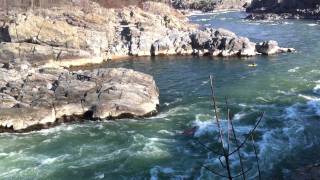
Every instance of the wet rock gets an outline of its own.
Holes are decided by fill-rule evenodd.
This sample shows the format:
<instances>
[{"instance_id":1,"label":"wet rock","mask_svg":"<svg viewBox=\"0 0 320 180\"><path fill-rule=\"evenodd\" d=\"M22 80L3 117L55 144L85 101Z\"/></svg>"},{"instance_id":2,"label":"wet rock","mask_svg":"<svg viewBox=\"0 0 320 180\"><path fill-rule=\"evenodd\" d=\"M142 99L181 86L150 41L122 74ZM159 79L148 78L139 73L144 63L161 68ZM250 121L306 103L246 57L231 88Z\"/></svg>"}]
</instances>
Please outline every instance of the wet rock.
<instances>
[{"instance_id":1,"label":"wet rock","mask_svg":"<svg viewBox=\"0 0 320 180\"><path fill-rule=\"evenodd\" d=\"M157 107L159 103L159 94L155 82L151 76L131 70L125 69L101 69L71 72L63 69L47 68L31 69L25 73L15 69L8 70L0 67L0 91L0 126L4 129L18 131L23 131L34 126L45 126L56 122L60 119L78 117L94 119L109 119L125 117L141 117L151 115L157 112Z\"/></svg>"},{"instance_id":2,"label":"wet rock","mask_svg":"<svg viewBox=\"0 0 320 180\"><path fill-rule=\"evenodd\" d=\"M197 31L191 35L192 42L192 46L194 51L198 55L221 56L227 57L228 56L253 56L257 54L255 47L255 43L251 42L248 38L240 37L237 36L233 33L227 30L223 29L206 29L206 31Z\"/></svg>"},{"instance_id":3,"label":"wet rock","mask_svg":"<svg viewBox=\"0 0 320 180\"><path fill-rule=\"evenodd\" d=\"M257 43L256 48L258 52L266 55L270 55L279 53L288 52L293 52L296 50L292 48L280 48L277 42L272 40L269 41L266 41L258 44Z\"/></svg>"}]
</instances>

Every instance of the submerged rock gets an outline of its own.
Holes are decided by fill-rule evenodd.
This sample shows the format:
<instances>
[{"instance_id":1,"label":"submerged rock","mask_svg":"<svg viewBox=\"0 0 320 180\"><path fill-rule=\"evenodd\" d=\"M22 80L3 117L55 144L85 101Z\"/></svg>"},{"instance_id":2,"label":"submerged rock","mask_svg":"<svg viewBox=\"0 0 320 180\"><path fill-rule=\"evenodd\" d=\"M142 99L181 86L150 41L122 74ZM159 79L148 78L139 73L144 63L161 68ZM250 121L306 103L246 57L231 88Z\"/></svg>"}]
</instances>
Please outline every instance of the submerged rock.
<instances>
[{"instance_id":1,"label":"submerged rock","mask_svg":"<svg viewBox=\"0 0 320 180\"><path fill-rule=\"evenodd\" d=\"M20 70L0 68L0 126L3 131L17 131L32 130L33 127L43 127L58 122L71 121L78 118L103 119L109 119L127 117L139 117L151 115L157 112L157 107L159 103L159 94L155 82L151 76L131 70L121 68L117 69L101 69L71 72L63 69L48 68L30 69L23 73Z\"/></svg>"}]
</instances>

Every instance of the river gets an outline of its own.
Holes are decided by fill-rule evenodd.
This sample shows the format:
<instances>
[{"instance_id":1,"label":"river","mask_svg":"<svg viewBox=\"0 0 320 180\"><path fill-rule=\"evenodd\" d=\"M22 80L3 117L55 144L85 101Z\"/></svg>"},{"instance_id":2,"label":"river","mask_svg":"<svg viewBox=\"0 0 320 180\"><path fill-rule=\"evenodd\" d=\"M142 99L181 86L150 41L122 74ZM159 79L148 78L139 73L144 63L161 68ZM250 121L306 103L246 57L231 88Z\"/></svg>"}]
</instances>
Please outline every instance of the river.
<instances>
[{"instance_id":1,"label":"river","mask_svg":"<svg viewBox=\"0 0 320 180\"><path fill-rule=\"evenodd\" d=\"M212 74L215 78L215 84L221 116L225 118L224 97L228 97L231 110L234 115L234 122L237 134L240 139L253 127L261 112L266 112L255 134L263 179L289 179L292 171L300 167L319 162L320 158L320 120L320 22L303 20L261 21L244 21L245 13L239 12L224 12L226 13L196 14L189 17L191 21L199 24L203 27L225 28L235 32L239 35L247 37L256 42L272 39L278 41L281 46L297 48L296 53L248 58L171 57L148 57L109 62L103 67L126 67L153 75L160 90L160 111L157 116L143 119L125 119L117 121L87 122L76 124L67 124L44 130L23 134L0 134L0 179L129 179L220 179L201 166L210 165L218 171L224 173L215 154L207 151L196 141L200 140L212 148L217 148L217 129L213 119L209 82L208 77ZM252 168L247 175L250 179L257 178L256 165L252 148L246 147L242 151L246 168ZM182 131L194 126L199 126L194 137L183 136ZM236 171L240 165L235 156L231 163ZM254 62L259 65L255 68L249 67L248 64ZM226 121L222 121L222 126L226 127Z\"/></svg>"}]
</instances>

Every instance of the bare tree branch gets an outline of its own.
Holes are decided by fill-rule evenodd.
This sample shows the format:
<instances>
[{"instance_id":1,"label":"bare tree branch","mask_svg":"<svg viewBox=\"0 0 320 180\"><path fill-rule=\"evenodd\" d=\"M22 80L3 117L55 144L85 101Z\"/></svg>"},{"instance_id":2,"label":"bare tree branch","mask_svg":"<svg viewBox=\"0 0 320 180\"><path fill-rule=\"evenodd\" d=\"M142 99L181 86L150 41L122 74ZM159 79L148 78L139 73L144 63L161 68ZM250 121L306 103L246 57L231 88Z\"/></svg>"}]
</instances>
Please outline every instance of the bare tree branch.
<instances>
[{"instance_id":1,"label":"bare tree branch","mask_svg":"<svg viewBox=\"0 0 320 180\"><path fill-rule=\"evenodd\" d=\"M233 123L232 121L234 120L230 119L230 111L228 103L227 97L225 98L228 114L228 125L230 124L233 136L235 140L235 143L238 148L239 144L236 134ZM238 152L238 155L240 163L241 169L243 180L246 180L245 172L244 171L244 167L242 159L241 153L240 151L236 151ZM229 134L229 130L228 128L228 132ZM229 154L229 151L228 152Z\"/></svg>"},{"instance_id":2,"label":"bare tree branch","mask_svg":"<svg viewBox=\"0 0 320 180\"><path fill-rule=\"evenodd\" d=\"M228 178L231 180L232 180L231 170L229 161L229 157L228 153L230 153L226 151L224 143L223 136L222 128L221 128L218 114L217 109L216 97L215 97L213 81L213 76L210 75L210 81L212 97L213 104L214 108L214 112L216 117L216 121L220 136L220 140L222 147L222 148L226 163L226 169L228 174Z\"/></svg>"},{"instance_id":3,"label":"bare tree branch","mask_svg":"<svg viewBox=\"0 0 320 180\"><path fill-rule=\"evenodd\" d=\"M200 141L201 140L196 139L196 142L200 144L202 146L207 150L214 153L214 154L218 155L223 156L222 154L215 150L207 146Z\"/></svg>"},{"instance_id":4,"label":"bare tree branch","mask_svg":"<svg viewBox=\"0 0 320 180\"><path fill-rule=\"evenodd\" d=\"M229 178L229 177L225 175L223 175L205 166L201 166L203 167L212 173L216 175L222 177L230 179Z\"/></svg>"},{"instance_id":5,"label":"bare tree branch","mask_svg":"<svg viewBox=\"0 0 320 180\"><path fill-rule=\"evenodd\" d=\"M233 154L241 149L247 141L252 134L256 129L260 123L264 115L264 112L263 112L260 117L260 118L252 130L251 129L248 135L242 143L233 151L229 154L229 156Z\"/></svg>"},{"instance_id":6,"label":"bare tree branch","mask_svg":"<svg viewBox=\"0 0 320 180\"><path fill-rule=\"evenodd\" d=\"M261 178L261 174L259 162L259 159L256 147L255 148L255 143L253 135L251 135L252 145L254 150L257 166L259 176L259 180L263 179Z\"/></svg>"}]
</instances>

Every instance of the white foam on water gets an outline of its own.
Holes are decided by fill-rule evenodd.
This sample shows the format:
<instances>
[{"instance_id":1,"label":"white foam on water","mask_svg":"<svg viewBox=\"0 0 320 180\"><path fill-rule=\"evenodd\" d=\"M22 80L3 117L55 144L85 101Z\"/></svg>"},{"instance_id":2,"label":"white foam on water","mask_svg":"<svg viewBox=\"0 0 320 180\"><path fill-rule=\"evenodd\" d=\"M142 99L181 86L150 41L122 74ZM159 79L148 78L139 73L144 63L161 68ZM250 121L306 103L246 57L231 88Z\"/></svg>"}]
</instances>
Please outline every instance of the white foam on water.
<instances>
[{"instance_id":1,"label":"white foam on water","mask_svg":"<svg viewBox=\"0 0 320 180\"><path fill-rule=\"evenodd\" d=\"M200 22L204 22L212 20L208 18L200 18L202 19L198 19L195 21Z\"/></svg>"},{"instance_id":2,"label":"white foam on water","mask_svg":"<svg viewBox=\"0 0 320 180\"><path fill-rule=\"evenodd\" d=\"M277 90L277 93L280 94L288 96L295 95L296 91L294 88L291 88L289 91Z\"/></svg>"},{"instance_id":3,"label":"white foam on water","mask_svg":"<svg viewBox=\"0 0 320 180\"><path fill-rule=\"evenodd\" d=\"M157 115L152 117L148 117L148 119L159 119L170 120L169 116L181 115L185 113L183 112L189 111L189 108L185 107L177 106L179 107L171 108L166 112L162 112L158 114Z\"/></svg>"},{"instance_id":4,"label":"white foam on water","mask_svg":"<svg viewBox=\"0 0 320 180\"><path fill-rule=\"evenodd\" d=\"M200 137L206 135L208 135L219 132L218 131L218 130L216 122L214 119L205 120L201 120L199 117L204 114L198 114L195 121L193 121L193 126L198 127L194 135L194 137ZM240 125L242 126L236 126L235 131L238 133L246 133L250 131L252 127L250 126L246 126ZM221 119L220 121L220 125L223 130L226 130L228 125L228 121L225 119ZM248 114L242 113L241 112L236 114L235 113L234 120L239 120L243 118L243 117Z\"/></svg>"},{"instance_id":5,"label":"white foam on water","mask_svg":"<svg viewBox=\"0 0 320 180\"><path fill-rule=\"evenodd\" d=\"M309 72L314 73L315 73L319 74L320 72L320 70L314 69Z\"/></svg>"},{"instance_id":6,"label":"white foam on water","mask_svg":"<svg viewBox=\"0 0 320 180\"><path fill-rule=\"evenodd\" d=\"M247 115L246 113L240 112L238 114L237 112L234 116L234 120L239 120L243 118L243 117Z\"/></svg>"},{"instance_id":7,"label":"white foam on water","mask_svg":"<svg viewBox=\"0 0 320 180\"><path fill-rule=\"evenodd\" d=\"M285 109L285 113L284 118L287 119L296 119L298 116L298 110L297 110L299 105L301 104L296 104L294 105L289 107Z\"/></svg>"},{"instance_id":8,"label":"white foam on water","mask_svg":"<svg viewBox=\"0 0 320 180\"><path fill-rule=\"evenodd\" d=\"M169 106L173 104L175 104L182 101L182 98L177 98L172 102L165 102L164 104L165 106Z\"/></svg>"},{"instance_id":9,"label":"white foam on water","mask_svg":"<svg viewBox=\"0 0 320 180\"><path fill-rule=\"evenodd\" d=\"M319 25L315 23L310 23L306 25L312 27Z\"/></svg>"},{"instance_id":10,"label":"white foam on water","mask_svg":"<svg viewBox=\"0 0 320 180\"><path fill-rule=\"evenodd\" d=\"M261 25L263 23L255 22L250 22L246 24L255 25Z\"/></svg>"},{"instance_id":11,"label":"white foam on water","mask_svg":"<svg viewBox=\"0 0 320 180\"><path fill-rule=\"evenodd\" d=\"M96 173L95 174L94 179L103 179L105 177L104 173L100 172Z\"/></svg>"},{"instance_id":12,"label":"white foam on water","mask_svg":"<svg viewBox=\"0 0 320 180\"><path fill-rule=\"evenodd\" d=\"M286 126L282 129L279 128L270 130L265 130L263 133L262 140L255 143L259 145L260 152L259 150L259 156L263 165L268 169L272 169L274 165L279 162L284 158L295 148L302 145L300 139L305 136L304 131L304 126L302 122L295 120L286 121Z\"/></svg>"},{"instance_id":13,"label":"white foam on water","mask_svg":"<svg viewBox=\"0 0 320 180\"><path fill-rule=\"evenodd\" d=\"M164 130L159 130L158 132L159 134L163 134L172 136L176 134L167 130L162 129Z\"/></svg>"},{"instance_id":14,"label":"white foam on water","mask_svg":"<svg viewBox=\"0 0 320 180\"><path fill-rule=\"evenodd\" d=\"M136 134L138 135L134 135L134 141L129 149L131 153L134 156L136 156L144 158L161 158L170 157L170 153L168 151L167 153L167 148L165 148L165 144L169 143L173 143L176 141L174 140L162 138L158 138L154 137L148 138L140 134ZM142 147L138 149L140 150L136 150L135 146L140 146ZM132 151L130 150L133 146L134 151Z\"/></svg>"},{"instance_id":15,"label":"white foam on water","mask_svg":"<svg viewBox=\"0 0 320 180\"><path fill-rule=\"evenodd\" d=\"M286 21L282 23L285 25L290 25L295 23L292 22L288 22Z\"/></svg>"},{"instance_id":16,"label":"white foam on water","mask_svg":"<svg viewBox=\"0 0 320 180\"><path fill-rule=\"evenodd\" d=\"M300 68L301 67L296 67L294 68L290 69L287 71L293 73L298 71Z\"/></svg>"},{"instance_id":17,"label":"white foam on water","mask_svg":"<svg viewBox=\"0 0 320 180\"><path fill-rule=\"evenodd\" d=\"M307 103L307 104L309 108L309 110L310 110L314 111L316 115L320 116L320 99L315 99L317 100L312 100L308 102Z\"/></svg>"},{"instance_id":18,"label":"white foam on water","mask_svg":"<svg viewBox=\"0 0 320 180\"><path fill-rule=\"evenodd\" d=\"M70 156L69 154L63 154L65 155L61 155L56 157L41 157L38 159L44 159L40 161L40 164L43 165L50 165L59 161L61 161Z\"/></svg>"},{"instance_id":19,"label":"white foam on water","mask_svg":"<svg viewBox=\"0 0 320 180\"><path fill-rule=\"evenodd\" d=\"M18 168L13 169L11 170L0 174L0 177L5 177L10 175L15 174L20 171L22 170Z\"/></svg>"},{"instance_id":20,"label":"white foam on water","mask_svg":"<svg viewBox=\"0 0 320 180\"><path fill-rule=\"evenodd\" d=\"M266 102L271 102L268 100L263 97L258 97L255 99L260 100Z\"/></svg>"},{"instance_id":21,"label":"white foam on water","mask_svg":"<svg viewBox=\"0 0 320 180\"><path fill-rule=\"evenodd\" d=\"M175 172L174 169L170 168L172 167L166 167L156 166L152 168L151 168L149 173L150 173L151 178L149 179L152 180L158 180L159 178L158 179L159 174L171 175Z\"/></svg>"},{"instance_id":22,"label":"white foam on water","mask_svg":"<svg viewBox=\"0 0 320 180\"><path fill-rule=\"evenodd\" d=\"M54 163L58 158L56 157L54 158L48 158L41 161L42 166L43 165L46 165Z\"/></svg>"},{"instance_id":23,"label":"white foam on water","mask_svg":"<svg viewBox=\"0 0 320 180\"><path fill-rule=\"evenodd\" d=\"M319 98L312 96L305 95L301 94L298 94L298 97L305 98L303 99L311 101L314 100L320 100L320 98Z\"/></svg>"},{"instance_id":24,"label":"white foam on water","mask_svg":"<svg viewBox=\"0 0 320 180\"><path fill-rule=\"evenodd\" d=\"M216 132L217 130L217 128L215 122L211 120L212 121L200 121L196 120L194 123L195 126L198 127L198 128L194 135L195 137L199 137L204 135L207 134L211 134L212 132Z\"/></svg>"},{"instance_id":25,"label":"white foam on water","mask_svg":"<svg viewBox=\"0 0 320 180\"><path fill-rule=\"evenodd\" d=\"M191 11L186 15L189 16L195 16L210 15L215 15L228 13L233 12L238 12L240 11L236 9L232 10L234 9L231 9L227 10L215 10L208 12L204 12L196 10Z\"/></svg>"},{"instance_id":26,"label":"white foam on water","mask_svg":"<svg viewBox=\"0 0 320 180\"><path fill-rule=\"evenodd\" d=\"M316 94L320 94L320 84L318 84L313 88L313 92Z\"/></svg>"}]
</instances>

